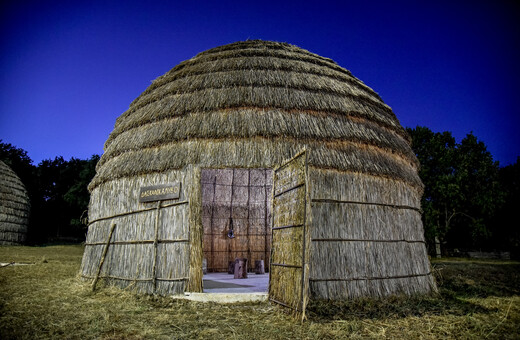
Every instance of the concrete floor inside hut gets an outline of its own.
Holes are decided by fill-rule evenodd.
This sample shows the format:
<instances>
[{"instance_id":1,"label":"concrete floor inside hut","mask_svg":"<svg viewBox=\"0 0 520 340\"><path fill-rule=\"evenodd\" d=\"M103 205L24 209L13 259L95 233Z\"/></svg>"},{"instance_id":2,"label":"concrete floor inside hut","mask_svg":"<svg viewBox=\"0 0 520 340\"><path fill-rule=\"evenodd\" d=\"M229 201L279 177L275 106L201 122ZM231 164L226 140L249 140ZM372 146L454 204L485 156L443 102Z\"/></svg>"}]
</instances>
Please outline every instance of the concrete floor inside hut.
<instances>
[{"instance_id":1,"label":"concrete floor inside hut","mask_svg":"<svg viewBox=\"0 0 520 340\"><path fill-rule=\"evenodd\" d=\"M203 293L197 293L187 292L183 295L174 295L173 299L184 299L201 302L233 303L240 302L258 302L267 300L268 291L269 273L263 274L248 273L248 278L244 279L234 279L234 274L220 273L209 273L203 276Z\"/></svg>"},{"instance_id":2,"label":"concrete floor inside hut","mask_svg":"<svg viewBox=\"0 0 520 340\"><path fill-rule=\"evenodd\" d=\"M203 281L204 293L217 293L240 294L263 293L267 293L268 289L269 275L268 273L262 274L248 273L248 277L244 279L234 279L234 275L226 272L222 273L219 272L215 273L209 273L203 276Z\"/></svg>"}]
</instances>

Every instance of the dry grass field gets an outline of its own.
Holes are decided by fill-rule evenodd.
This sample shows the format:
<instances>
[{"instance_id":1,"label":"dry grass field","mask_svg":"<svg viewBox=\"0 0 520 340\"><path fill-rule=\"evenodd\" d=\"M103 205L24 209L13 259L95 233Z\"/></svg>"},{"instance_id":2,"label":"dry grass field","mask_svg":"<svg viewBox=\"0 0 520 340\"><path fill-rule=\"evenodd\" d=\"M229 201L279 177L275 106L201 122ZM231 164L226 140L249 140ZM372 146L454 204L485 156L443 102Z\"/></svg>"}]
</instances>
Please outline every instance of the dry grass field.
<instances>
[{"instance_id":1,"label":"dry grass field","mask_svg":"<svg viewBox=\"0 0 520 340\"><path fill-rule=\"evenodd\" d=\"M187 302L164 297L138 296L131 292L101 285L96 292L91 292L89 284L77 278L83 246L50 246L46 247L0 247L0 262L25 264L0 267L0 339L267 339L409 338L437 339L441 338L466 339L520 339L520 263L511 261L488 261L446 259L432 262L440 290L437 296L411 298L397 297L377 301L365 300L343 303L314 303L309 307L308 318L302 325L278 307L267 303L222 305Z\"/></svg>"}]
</instances>

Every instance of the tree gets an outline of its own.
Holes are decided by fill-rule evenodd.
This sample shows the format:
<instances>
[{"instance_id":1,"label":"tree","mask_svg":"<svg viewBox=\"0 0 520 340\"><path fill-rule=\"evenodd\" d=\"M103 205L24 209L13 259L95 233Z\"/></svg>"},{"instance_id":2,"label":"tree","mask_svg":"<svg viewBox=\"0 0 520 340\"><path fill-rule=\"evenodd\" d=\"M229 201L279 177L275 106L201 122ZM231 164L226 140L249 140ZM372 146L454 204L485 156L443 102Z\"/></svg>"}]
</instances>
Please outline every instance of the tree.
<instances>
[{"instance_id":1,"label":"tree","mask_svg":"<svg viewBox=\"0 0 520 340\"><path fill-rule=\"evenodd\" d=\"M497 247L500 246L511 251L511 258L520 259L520 227L518 221L518 210L520 206L520 157L518 157L515 163L499 169L499 180L504 196L504 204L499 208L494 229L495 236L494 240Z\"/></svg>"},{"instance_id":2,"label":"tree","mask_svg":"<svg viewBox=\"0 0 520 340\"><path fill-rule=\"evenodd\" d=\"M71 218L70 225L85 231L83 227L84 227L81 217L86 215L86 213L90 198L90 194L88 191L88 185L95 175L96 171L95 169L100 157L99 155L94 155L88 160L81 160L79 166L79 172L76 177L74 184L68 189L64 196L64 200L70 208L74 210L76 215Z\"/></svg>"},{"instance_id":3,"label":"tree","mask_svg":"<svg viewBox=\"0 0 520 340\"><path fill-rule=\"evenodd\" d=\"M72 158L67 162L61 157L57 157L53 160L45 160L39 163L37 171L39 182L40 195L41 201L39 207L42 208L38 211L39 223L42 225L40 229L45 231L46 235L39 235L43 238L71 238L80 239L84 237L85 231L85 227L80 220L83 213L87 209L90 197L89 193L87 189L88 184L95 174L95 168L100 156L94 155L88 160L83 160Z\"/></svg>"},{"instance_id":4,"label":"tree","mask_svg":"<svg viewBox=\"0 0 520 340\"><path fill-rule=\"evenodd\" d=\"M422 200L424 226L425 228L425 236L430 250L434 249L435 239L436 237L443 241L450 227L451 220L447 213L458 209L460 196L459 189L456 182L454 169L453 165L456 151L456 143L454 138L450 132L436 133L425 127L417 127L414 129L406 129L412 138L412 148L418 158L421 165L419 175L423 182L424 186L424 192Z\"/></svg>"},{"instance_id":5,"label":"tree","mask_svg":"<svg viewBox=\"0 0 520 340\"><path fill-rule=\"evenodd\" d=\"M498 163L494 162L484 143L480 141L470 132L458 145L450 132L435 133L425 127L417 127L413 129L406 129L412 138L412 147L421 164L419 174L425 186L422 202L425 234L429 249L433 249L435 237L439 238L443 244L450 248L466 248L485 247L490 245L494 215L503 202L503 197L498 180Z\"/></svg>"},{"instance_id":6,"label":"tree","mask_svg":"<svg viewBox=\"0 0 520 340\"><path fill-rule=\"evenodd\" d=\"M496 213L503 203L503 197L498 178L499 163L494 161L492 156L483 142L478 140L471 132L461 142L457 147L457 151L454 166L457 183L461 197L459 211L454 217L457 228L451 229L451 237L460 247L469 248L489 248L493 234L492 229Z\"/></svg>"}]
</instances>

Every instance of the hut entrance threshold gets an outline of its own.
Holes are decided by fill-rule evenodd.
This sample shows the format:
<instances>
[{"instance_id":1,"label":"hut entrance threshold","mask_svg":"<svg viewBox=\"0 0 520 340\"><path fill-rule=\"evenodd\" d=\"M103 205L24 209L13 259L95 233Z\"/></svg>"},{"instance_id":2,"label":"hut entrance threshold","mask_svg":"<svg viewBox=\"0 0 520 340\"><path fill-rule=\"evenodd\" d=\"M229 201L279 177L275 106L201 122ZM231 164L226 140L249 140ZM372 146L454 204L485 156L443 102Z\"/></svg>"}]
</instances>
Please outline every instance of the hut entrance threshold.
<instances>
[{"instance_id":1,"label":"hut entrance threshold","mask_svg":"<svg viewBox=\"0 0 520 340\"><path fill-rule=\"evenodd\" d=\"M203 284L204 292L225 293L267 293L269 264L271 247L272 169L255 169L229 168L227 169L201 169L201 186L203 241L203 256L207 274L203 278ZM236 259L247 259L247 278L241 279L234 279L234 275L227 273L232 271ZM254 274L261 260L266 274Z\"/></svg>"}]
</instances>

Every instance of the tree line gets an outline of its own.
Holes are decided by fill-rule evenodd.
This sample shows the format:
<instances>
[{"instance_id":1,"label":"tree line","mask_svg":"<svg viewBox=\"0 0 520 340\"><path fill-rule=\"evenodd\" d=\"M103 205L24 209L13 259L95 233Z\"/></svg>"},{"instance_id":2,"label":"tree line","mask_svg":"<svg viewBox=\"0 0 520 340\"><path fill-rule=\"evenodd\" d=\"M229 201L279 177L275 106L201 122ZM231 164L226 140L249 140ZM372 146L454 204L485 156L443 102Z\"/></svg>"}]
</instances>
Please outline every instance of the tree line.
<instances>
[{"instance_id":1,"label":"tree line","mask_svg":"<svg viewBox=\"0 0 520 340\"><path fill-rule=\"evenodd\" d=\"M463 252L468 250L499 251L510 251L518 257L520 248L520 227L515 214L520 205L520 156L513 165L500 167L487 149L486 145L470 132L459 144L450 132L433 132L427 127L406 128L412 139L412 148L421 163L419 174L424 184L424 194L422 199L423 221L428 249L433 255L436 241L440 242L443 252ZM88 184L95 174L95 167L100 158L98 154L84 160L75 158L66 161L61 156L41 161L36 167L25 151L0 140L0 158L16 172L26 186L31 200L31 215L28 239L31 244L38 244L60 240L83 241L87 230L85 222L89 199Z\"/></svg>"},{"instance_id":2,"label":"tree line","mask_svg":"<svg viewBox=\"0 0 520 340\"><path fill-rule=\"evenodd\" d=\"M424 184L424 193L421 204L423 211L423 223L429 251L433 254L436 237L440 243L443 251L462 252L469 250L496 251L512 251L514 256L518 257L520 248L520 226L515 215L520 206L520 156L513 165L500 167L498 162L494 160L486 145L470 132L458 144L450 132L433 132L424 126L406 130L412 138L412 148L418 158L421 165L419 175Z\"/></svg>"},{"instance_id":3,"label":"tree line","mask_svg":"<svg viewBox=\"0 0 520 340\"><path fill-rule=\"evenodd\" d=\"M31 207L31 213L27 238L29 244L44 244L50 242L80 242L85 239L87 210L90 197L87 186L95 174L95 167L100 157L96 155L84 160L73 158L67 161L61 156L41 161L36 167L25 150L16 147L8 143L4 143L0 139L0 159L10 167L18 175L28 191Z\"/></svg>"}]
</instances>

